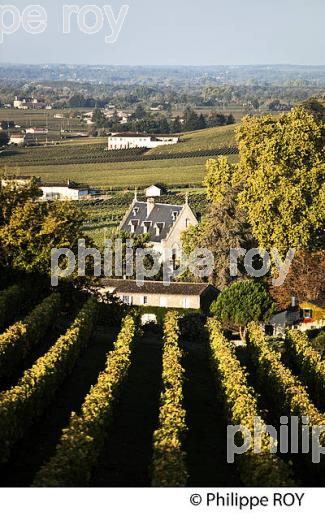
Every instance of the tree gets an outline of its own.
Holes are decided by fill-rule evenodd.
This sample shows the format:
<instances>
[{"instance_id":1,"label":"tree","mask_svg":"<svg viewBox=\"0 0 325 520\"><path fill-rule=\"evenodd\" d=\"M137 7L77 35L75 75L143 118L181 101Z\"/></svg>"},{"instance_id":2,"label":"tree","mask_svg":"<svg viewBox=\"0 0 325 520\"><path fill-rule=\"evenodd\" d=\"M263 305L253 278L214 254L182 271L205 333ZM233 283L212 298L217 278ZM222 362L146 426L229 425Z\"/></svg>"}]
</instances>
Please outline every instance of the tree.
<instances>
[{"instance_id":1,"label":"tree","mask_svg":"<svg viewBox=\"0 0 325 520\"><path fill-rule=\"evenodd\" d=\"M74 94L69 100L69 106L72 108L78 108L87 106L86 103L86 101L83 95L78 94Z\"/></svg>"},{"instance_id":2,"label":"tree","mask_svg":"<svg viewBox=\"0 0 325 520\"><path fill-rule=\"evenodd\" d=\"M226 117L224 114L220 113L213 112L209 117L208 123L209 121L209 126L212 127L222 126L226 124Z\"/></svg>"},{"instance_id":3,"label":"tree","mask_svg":"<svg viewBox=\"0 0 325 520\"><path fill-rule=\"evenodd\" d=\"M325 106L315 98L310 98L310 99L302 103L301 106L314 117L317 122L321 123L325 123Z\"/></svg>"},{"instance_id":4,"label":"tree","mask_svg":"<svg viewBox=\"0 0 325 520\"><path fill-rule=\"evenodd\" d=\"M34 178L26 185L20 185L16 184L14 179L7 178L4 175L2 178L7 181L3 187L0 177L0 227L8 223L14 209L18 206L22 206L29 200L35 200L42 194L38 186L38 179Z\"/></svg>"},{"instance_id":5,"label":"tree","mask_svg":"<svg viewBox=\"0 0 325 520\"><path fill-rule=\"evenodd\" d=\"M5 130L11 129L15 128L15 122L12 120L4 120L0 121L0 129Z\"/></svg>"},{"instance_id":6,"label":"tree","mask_svg":"<svg viewBox=\"0 0 325 520\"><path fill-rule=\"evenodd\" d=\"M8 133L4 131L0 131L0 146L6 146L9 142L9 137Z\"/></svg>"},{"instance_id":7,"label":"tree","mask_svg":"<svg viewBox=\"0 0 325 520\"><path fill-rule=\"evenodd\" d=\"M97 128L104 128L108 126L108 121L101 109L96 108L94 111L93 115L92 120L96 125Z\"/></svg>"},{"instance_id":8,"label":"tree","mask_svg":"<svg viewBox=\"0 0 325 520\"><path fill-rule=\"evenodd\" d=\"M173 122L172 125L172 132L175 133L181 133L182 131L182 124L179 116L177 116Z\"/></svg>"},{"instance_id":9,"label":"tree","mask_svg":"<svg viewBox=\"0 0 325 520\"><path fill-rule=\"evenodd\" d=\"M112 241L113 248L112 261L112 266L115 266L116 260L117 250L115 246L118 239L120 241L121 249L121 258L123 274L121 272L121 276L127 275L127 263L128 261L128 271L132 265L133 275L128 275L128 278L136 278L136 253L138 249L148 250L148 256L145 257L144 262L144 267L149 270L154 265L153 260L159 256L152 248L149 243L150 235L146 233L138 234L130 233L120 230L113 230L108 238ZM133 251L132 264L130 259L127 260L127 248ZM118 276L116 273L112 272L113 279ZM156 278L159 279L160 272ZM149 253L151 253L152 257L151 259Z\"/></svg>"},{"instance_id":10,"label":"tree","mask_svg":"<svg viewBox=\"0 0 325 520\"><path fill-rule=\"evenodd\" d=\"M157 126L158 132L162 134L169 134L170 132L170 127L166 117L160 119L156 122L158 123Z\"/></svg>"},{"instance_id":11,"label":"tree","mask_svg":"<svg viewBox=\"0 0 325 520\"><path fill-rule=\"evenodd\" d=\"M136 120L141 120L146 118L147 114L143 106L142 105L138 105L133 115L133 118Z\"/></svg>"},{"instance_id":12,"label":"tree","mask_svg":"<svg viewBox=\"0 0 325 520\"><path fill-rule=\"evenodd\" d=\"M193 110L189 107L187 107L183 117L184 119L184 130L187 131L194 131L206 128L206 122L205 118L202 113L200 116Z\"/></svg>"},{"instance_id":13,"label":"tree","mask_svg":"<svg viewBox=\"0 0 325 520\"><path fill-rule=\"evenodd\" d=\"M209 159L206 164L206 169L207 173L204 179L203 184L207 189L207 196L209 201L216 203L220 202L223 198L226 191L230 188L233 175L234 175L235 166L231 165L228 161L227 157L221 156L216 159Z\"/></svg>"},{"instance_id":14,"label":"tree","mask_svg":"<svg viewBox=\"0 0 325 520\"><path fill-rule=\"evenodd\" d=\"M251 233L251 229L247 221L245 212L239 208L236 200L237 196L237 191L233 188L229 188L227 192L222 199L217 198L213 201L205 218L196 226L191 226L182 236L182 245L185 253L189 254L197 248L206 248L213 253L215 262L213 272L208 280L222 290L233 280L230 273L230 248L242 248L249 249L256 246ZM238 261L238 276L241 277L245 275L245 271L242 257L241 261Z\"/></svg>"},{"instance_id":15,"label":"tree","mask_svg":"<svg viewBox=\"0 0 325 520\"><path fill-rule=\"evenodd\" d=\"M294 258L287 276L283 284L279 287L274 287L270 280L269 285L270 292L279 309L283 309L287 307L291 301L291 296L296 296L301 303L305 300L313 301L314 300L325 300L325 294L324 278L325 268L325 251L313 252L304 251L297 254Z\"/></svg>"},{"instance_id":16,"label":"tree","mask_svg":"<svg viewBox=\"0 0 325 520\"><path fill-rule=\"evenodd\" d=\"M250 280L244 280L235 282L223 291L215 302L213 302L210 309L212 314L215 315L225 328L232 330L238 330L242 339L244 339L247 325L252 321L266 323L275 311L275 306L267 290L263 284Z\"/></svg>"},{"instance_id":17,"label":"tree","mask_svg":"<svg viewBox=\"0 0 325 520\"><path fill-rule=\"evenodd\" d=\"M302 249L317 249L321 247L322 233L325 216L325 184L324 180L325 168L324 156L325 126L317 122L304 108L299 107L277 119L267 116L259 118L253 117L244 118L243 123L236 133L240 157L238 165L231 165L224 159L215 162L210 169L207 181L208 192L212 197L221 196L229 184L238 187L238 200L241 208L246 211L248 222L251 226L253 235L262 249L277 248L280 253L286 254L290 248Z\"/></svg>"},{"instance_id":18,"label":"tree","mask_svg":"<svg viewBox=\"0 0 325 520\"><path fill-rule=\"evenodd\" d=\"M4 253L4 258L6 266L30 272L50 273L51 248L70 248L76 255L77 251L78 239L86 238L81 231L83 220L81 212L71 202L48 202L40 203L30 199L25 202L16 204L11 210L9 218L0 228L0 247Z\"/></svg>"},{"instance_id":19,"label":"tree","mask_svg":"<svg viewBox=\"0 0 325 520\"><path fill-rule=\"evenodd\" d=\"M205 116L201 113L198 119L198 129L203 129L207 128L207 122Z\"/></svg>"}]
</instances>

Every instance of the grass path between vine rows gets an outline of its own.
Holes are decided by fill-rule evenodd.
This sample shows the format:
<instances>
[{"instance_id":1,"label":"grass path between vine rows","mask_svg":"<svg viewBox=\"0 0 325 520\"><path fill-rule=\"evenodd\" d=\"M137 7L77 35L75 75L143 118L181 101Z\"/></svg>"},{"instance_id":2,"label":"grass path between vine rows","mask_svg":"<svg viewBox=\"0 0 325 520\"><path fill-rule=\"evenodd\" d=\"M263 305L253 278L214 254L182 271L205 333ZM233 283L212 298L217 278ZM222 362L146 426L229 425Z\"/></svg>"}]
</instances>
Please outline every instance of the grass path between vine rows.
<instances>
[{"instance_id":1,"label":"grass path between vine rows","mask_svg":"<svg viewBox=\"0 0 325 520\"><path fill-rule=\"evenodd\" d=\"M187 464L189 475L188 486L195 487L218 487L237 486L241 485L236 466L232 464L228 464L226 458L227 424L224 403L217 388L215 376L211 371L207 346L204 340L204 333L201 340L189 342L182 342L184 353L183 365L185 369L184 398L184 404L186 411L186 419L188 430L184 446L187 456Z\"/></svg>"},{"instance_id":2,"label":"grass path between vine rows","mask_svg":"<svg viewBox=\"0 0 325 520\"><path fill-rule=\"evenodd\" d=\"M108 438L100 460L92 479L91 486L96 487L145 487L150 486L150 467L152 455L152 435L158 424L161 383L162 359L162 337L146 331L143 336L138 338L133 349L128 377L121 392Z\"/></svg>"}]
</instances>

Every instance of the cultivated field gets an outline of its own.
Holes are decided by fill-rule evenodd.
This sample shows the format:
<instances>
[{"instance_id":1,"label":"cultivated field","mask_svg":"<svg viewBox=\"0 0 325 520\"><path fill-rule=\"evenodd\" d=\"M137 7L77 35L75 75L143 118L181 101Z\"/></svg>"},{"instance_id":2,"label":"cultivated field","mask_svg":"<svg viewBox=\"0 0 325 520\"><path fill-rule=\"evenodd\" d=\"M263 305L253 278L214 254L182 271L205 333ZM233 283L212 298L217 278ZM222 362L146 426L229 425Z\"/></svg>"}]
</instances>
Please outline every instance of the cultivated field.
<instances>
[{"instance_id":1,"label":"cultivated field","mask_svg":"<svg viewBox=\"0 0 325 520\"><path fill-rule=\"evenodd\" d=\"M16 125L19 125L24 128L29 127L48 127L49 131L47 137L49 141L60 141L60 134L61 130L69 130L79 132L89 132L89 126L82 122L78 118L74 117L75 112L87 112L87 109L64 109L60 110L55 109L49 110L29 110L7 109L2 108L0 111L0 121L14 121ZM60 114L64 117L61 119L57 119L53 116ZM44 141L44 136L40 136L40 140Z\"/></svg>"},{"instance_id":2,"label":"cultivated field","mask_svg":"<svg viewBox=\"0 0 325 520\"><path fill-rule=\"evenodd\" d=\"M57 181L65 181L69 178L80 183L86 183L93 187L105 189L111 189L115 187L122 187L134 189L135 186L144 187L157 182L163 182L170 186L191 185L201 185L205 174L205 164L208 157L202 158L177 159L157 161L120 163L82 164L38 166L28 167L19 167L18 171L13 167L13 171L23 175L32 175L43 178L41 179L46 182ZM238 156L233 156L232 158L235 162ZM10 173L11 167L6 170Z\"/></svg>"},{"instance_id":3,"label":"cultivated field","mask_svg":"<svg viewBox=\"0 0 325 520\"><path fill-rule=\"evenodd\" d=\"M151 150L146 154L150 155L157 155L169 153L172 154L174 153L199 152L207 150L214 150L219 148L235 146L235 136L234 132L237 125L222 126L224 127L211 128L203 130L181 134L181 138L182 142L175 145L159 147L159 148Z\"/></svg>"},{"instance_id":4,"label":"cultivated field","mask_svg":"<svg viewBox=\"0 0 325 520\"><path fill-rule=\"evenodd\" d=\"M7 173L40 177L43 182L65 182L70 179L78 183L87 184L94 188L105 190L112 193L109 201L92 201L81 204L85 212L85 230L96 242L100 246L110 230L118 225L132 199L135 187L142 189L156 183L163 182L171 189L170 195L164 202L182 203L185 197L181 190L190 190L193 195L202 193L202 182L206 174L205 165L208 158L216 156L225 147L229 149L234 146L234 126L204 130L182 135L182 142L175 146L165 146L149 152L138 150L107 151L107 138L86 139L75 141L68 141L54 146L23 148L13 147L0 156L0 164ZM190 203L194 210L202 214L206 207L206 198L204 193L197 203L191 195ZM238 159L238 154L229 154L229 160L235 163Z\"/></svg>"},{"instance_id":5,"label":"cultivated field","mask_svg":"<svg viewBox=\"0 0 325 520\"><path fill-rule=\"evenodd\" d=\"M205 165L207 158L215 156L219 153L229 153L231 161L237 161L237 156L234 149L234 125L231 126L205 130L182 135L182 142L174 146L166 146L144 153L140 150L131 150L110 152L106 150L106 139L100 138L69 142L55 146L28 148L12 148L0 156L0 166L6 167L8 173L13 172L27 175L34 175L47 182L56 181L64 181L69 178L77 182L86 183L95 188L110 189L117 187L144 187L157 182L163 182L171 186L192 185L201 185L205 174ZM228 151L222 151L226 147Z\"/></svg>"},{"instance_id":6,"label":"cultivated field","mask_svg":"<svg viewBox=\"0 0 325 520\"><path fill-rule=\"evenodd\" d=\"M193 329L179 313L168 313L164 320L164 335L161 327L141 329L133 312L119 315L107 305L101 307L92 299L72 304L67 294L54 293L29 305L25 290L18 285L0 291L0 481L2 486L215 486L262 486L323 485L325 480L323 464L311 464L310 455L282 455L269 453L270 438L264 435L261 453L256 454L250 449L231 464L226 460L227 424L241 424L251 430L254 417L259 416L264 423L278 427L280 415L308 416L312 425L320 424L324 419L325 372L322 360L305 335L290 331L285 341L272 345L256 323L249 326L247 346L234 348L215 319L208 319L208 328L196 320L197 334L192 340Z\"/></svg>"}]
</instances>

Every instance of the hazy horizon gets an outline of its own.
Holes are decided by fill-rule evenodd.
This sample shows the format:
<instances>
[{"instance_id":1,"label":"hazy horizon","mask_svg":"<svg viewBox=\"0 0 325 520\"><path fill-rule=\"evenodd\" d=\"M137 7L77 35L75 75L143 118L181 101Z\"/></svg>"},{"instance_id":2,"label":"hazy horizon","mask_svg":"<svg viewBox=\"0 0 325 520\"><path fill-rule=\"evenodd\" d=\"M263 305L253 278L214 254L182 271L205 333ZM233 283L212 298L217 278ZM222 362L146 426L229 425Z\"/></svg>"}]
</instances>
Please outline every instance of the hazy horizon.
<instances>
[{"instance_id":1,"label":"hazy horizon","mask_svg":"<svg viewBox=\"0 0 325 520\"><path fill-rule=\"evenodd\" d=\"M301 67L308 68L325 68L325 64L291 63L245 63L241 64L229 63L222 64L218 63L208 65L203 63L189 64L180 63L176 64L171 64L163 63L159 64L151 63L142 63L144 64L137 63L133 64L127 63L124 64L120 63L95 63L51 62L41 62L37 63L25 62L0 62L0 65L19 66L53 66L98 67L145 68L176 68L180 67L185 68L205 68L232 67L236 68L255 67L288 67L297 68Z\"/></svg>"},{"instance_id":2,"label":"hazy horizon","mask_svg":"<svg viewBox=\"0 0 325 520\"><path fill-rule=\"evenodd\" d=\"M102 13L102 29L95 34L84 34L77 24L76 17L71 15L70 34L63 34L63 23L62 6L66 4L66 0L58 0L55 4L49 0L39 0L39 5L43 6L48 16L46 32L36 35L27 34L22 28L13 34L4 35L4 41L0 46L0 63L23 65L73 65L173 67L200 66L204 67L223 66L325 66L325 37L323 27L325 16L325 1L319 0L206 0L202 2L183 0L167 0L161 5L148 0L99 0L96 4L97 12ZM110 5L116 19L123 4L129 6L115 43L105 43L105 37L110 35L111 27L103 7ZM24 0L15 0L15 7L21 11L30 4ZM86 19L88 26L93 25L96 17L89 13ZM81 8L90 5L89 1L81 0L75 4ZM10 16L6 15L5 23L10 25Z\"/></svg>"}]
</instances>

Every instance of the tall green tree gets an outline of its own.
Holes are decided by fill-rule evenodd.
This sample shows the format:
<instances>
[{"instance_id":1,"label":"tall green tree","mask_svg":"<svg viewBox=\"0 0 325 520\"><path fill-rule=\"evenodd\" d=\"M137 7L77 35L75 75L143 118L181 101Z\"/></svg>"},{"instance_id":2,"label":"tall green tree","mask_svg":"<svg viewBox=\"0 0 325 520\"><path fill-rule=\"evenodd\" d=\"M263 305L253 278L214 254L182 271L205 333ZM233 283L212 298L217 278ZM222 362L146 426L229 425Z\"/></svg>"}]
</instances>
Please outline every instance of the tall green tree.
<instances>
[{"instance_id":1,"label":"tall green tree","mask_svg":"<svg viewBox=\"0 0 325 520\"><path fill-rule=\"evenodd\" d=\"M172 124L172 132L175 133L179 133L181 132L183 127L182 126L181 120L179 116L177 116L174 120Z\"/></svg>"},{"instance_id":2,"label":"tall green tree","mask_svg":"<svg viewBox=\"0 0 325 520\"><path fill-rule=\"evenodd\" d=\"M275 310L275 305L270 296L265 286L252 280L236 281L228 287L221 293L216 301L211 304L211 313L217 317L224 327L233 330L239 330L242 339L244 339L247 325L252 321L261 322L267 322Z\"/></svg>"},{"instance_id":3,"label":"tall green tree","mask_svg":"<svg viewBox=\"0 0 325 520\"><path fill-rule=\"evenodd\" d=\"M185 253L189 254L197 248L206 248L214 254L214 268L209 281L222 290L233 280L230 273L230 248L240 248L249 249L256 246L251 233L251 229L247 221L245 211L239 208L237 202L237 190L230 186L221 198L217 197L212 200L208 213L197 226L191 226L182 236L182 244ZM243 256L238 261L238 277L245 276L245 271L243 263Z\"/></svg>"},{"instance_id":4,"label":"tall green tree","mask_svg":"<svg viewBox=\"0 0 325 520\"><path fill-rule=\"evenodd\" d=\"M71 202L38 202L29 198L27 201L16 204L11 210L9 216L0 228L0 248L2 252L2 260L5 266L29 272L50 273L51 248L68 248L77 254L78 239L85 238L81 230L83 221L82 214Z\"/></svg>"},{"instance_id":5,"label":"tall green tree","mask_svg":"<svg viewBox=\"0 0 325 520\"><path fill-rule=\"evenodd\" d=\"M262 249L277 248L280 253L286 254L289 248L304 249L318 249L323 247L322 234L325 218L325 146L325 126L302 107L298 107L277 119L267 116L259 118L253 117L246 117L236 133L240 157L239 163L235 167L222 158L210 165L206 182L210 199L222 198L230 184L238 187L238 201L241 208L246 211L248 222L251 226L253 235Z\"/></svg>"},{"instance_id":6,"label":"tall green tree","mask_svg":"<svg viewBox=\"0 0 325 520\"><path fill-rule=\"evenodd\" d=\"M22 185L17 184L14 179L2 174L0 177L0 227L8 223L12 213L15 208L23 205L30 200L35 200L42 194L38 186L38 179L32 178L28 184Z\"/></svg>"},{"instance_id":7,"label":"tall green tree","mask_svg":"<svg viewBox=\"0 0 325 520\"><path fill-rule=\"evenodd\" d=\"M101 109L97 108L94 111L93 115L92 120L96 125L97 128L104 128L108 126L108 121Z\"/></svg>"}]
</instances>

